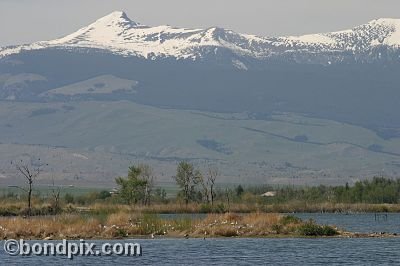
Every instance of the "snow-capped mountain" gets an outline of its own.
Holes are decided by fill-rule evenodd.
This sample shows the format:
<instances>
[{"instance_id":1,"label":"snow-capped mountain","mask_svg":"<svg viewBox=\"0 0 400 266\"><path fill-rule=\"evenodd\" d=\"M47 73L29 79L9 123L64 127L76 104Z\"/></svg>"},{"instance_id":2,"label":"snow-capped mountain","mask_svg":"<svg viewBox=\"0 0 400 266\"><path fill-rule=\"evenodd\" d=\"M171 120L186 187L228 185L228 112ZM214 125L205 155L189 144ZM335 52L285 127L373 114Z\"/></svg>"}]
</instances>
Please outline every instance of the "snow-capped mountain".
<instances>
[{"instance_id":1,"label":"snow-capped mountain","mask_svg":"<svg viewBox=\"0 0 400 266\"><path fill-rule=\"evenodd\" d=\"M362 126L372 130L383 139L400 138L400 74L400 19L378 19L349 30L327 33L282 37L260 37L238 33L220 28L198 29L175 28L170 26L150 27L131 21L124 12L114 12L75 32L58 39L19 46L0 48L0 101L65 103L66 111L71 109L67 103L84 101L128 101L157 107L230 113L245 113L254 119L270 120L273 113L294 113ZM63 111L44 108L39 114L50 114ZM9 132L8 122L0 123L0 131ZM372 148L380 147L382 141L371 135L371 140L376 141ZM126 115L116 110L113 119L123 119ZM256 128L268 138L278 136ZM317 123L312 125L317 132L322 125ZM296 138L283 137L287 141L297 142ZM317 146L323 142L315 138L313 144ZM306 132L298 132L302 137ZM198 138L208 139L207 135Z\"/></svg>"},{"instance_id":2,"label":"snow-capped mountain","mask_svg":"<svg viewBox=\"0 0 400 266\"><path fill-rule=\"evenodd\" d=\"M378 47L389 47L395 49L400 48L400 19L378 19L349 30L327 33L298 36L278 37L269 38L237 33L232 31L216 27L205 29L195 29L177 28L166 26L149 27L130 20L124 12L116 11L73 33L62 38L49 41L44 41L22 46L6 47L0 50L0 58L9 55L25 51L52 48L72 49L79 48L94 48L109 51L115 54L126 56L136 56L151 59L170 57L178 59L187 59L196 60L217 53L219 48L236 56L245 56L261 60L277 56L299 53L303 55L308 54L315 56L316 53L326 54L346 52L352 54L368 53ZM240 61L231 60L238 66L243 66Z\"/></svg>"},{"instance_id":3,"label":"snow-capped mountain","mask_svg":"<svg viewBox=\"0 0 400 266\"><path fill-rule=\"evenodd\" d=\"M160 57L175 57L179 59L184 59L188 58L195 59L203 55L198 51L205 47L221 47L228 48L237 53L241 53L256 56L268 52L262 49L269 42L264 39L249 35L243 35L219 28L210 28L205 30L199 29L195 29L175 28L167 25L154 27L150 27L134 22L128 18L124 12L116 11L77 31L69 35L59 39L34 43L32 44L5 48L0 51L0 56L12 54L25 50L34 50L52 47L73 48L91 48L104 49L122 55L133 55L147 58Z\"/></svg>"},{"instance_id":4,"label":"snow-capped mountain","mask_svg":"<svg viewBox=\"0 0 400 266\"><path fill-rule=\"evenodd\" d=\"M69 163L60 176L72 177L72 160L78 153L87 155L87 172L94 175L110 177L109 169L120 169L123 162L149 160L173 170L179 158L193 160L201 164L215 162L244 179L243 168L251 169L247 176L259 173L262 178L284 171L293 183L303 174L308 182L318 176L337 178L342 183L339 173L344 172L360 176L379 165L378 174L384 166L399 177L400 166L400 19L377 19L349 30L327 33L280 37L261 37L237 33L222 28L192 29L164 26L150 27L131 21L124 12L114 12L75 32L59 39L18 46L0 48L0 143L8 152L0 152L7 162L9 154L18 154L11 149L25 153L30 150L36 154L36 147L48 154L52 150L43 145L60 146L47 157L55 165ZM81 174L85 183L87 174Z\"/></svg>"}]
</instances>

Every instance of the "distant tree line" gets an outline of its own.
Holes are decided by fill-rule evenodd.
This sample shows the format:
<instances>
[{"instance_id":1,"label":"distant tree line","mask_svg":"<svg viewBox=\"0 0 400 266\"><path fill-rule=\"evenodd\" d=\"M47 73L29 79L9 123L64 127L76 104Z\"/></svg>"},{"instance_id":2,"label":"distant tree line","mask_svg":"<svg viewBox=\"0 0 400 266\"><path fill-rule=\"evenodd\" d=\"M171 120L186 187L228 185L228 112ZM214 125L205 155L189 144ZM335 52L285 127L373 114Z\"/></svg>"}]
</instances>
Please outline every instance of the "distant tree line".
<instances>
[{"instance_id":1,"label":"distant tree line","mask_svg":"<svg viewBox=\"0 0 400 266\"><path fill-rule=\"evenodd\" d=\"M239 185L223 188L221 185L217 186L217 180L220 174L217 168L210 166L203 172L198 169L192 164L186 161L181 161L177 167L176 174L173 178L180 189L174 201L180 201L187 205L192 202L213 206L217 200L218 204L224 203L224 209L229 210L230 203L249 203L254 202L268 204L276 204L296 201L310 203L320 203L324 202L337 203L368 203L372 204L391 203L400 203L400 179L395 180L382 177L374 177L374 179L355 182L351 187L348 183L340 186L328 186L324 185L305 187L283 186L279 187L268 185L246 186ZM119 186L119 196L126 204L140 204L149 205L152 199L158 202L162 199L166 200L166 192L159 189L154 189L154 179L151 168L147 165L131 166L128 172L128 176L117 178L116 181ZM262 197L261 195L268 191L274 191L275 195L271 197Z\"/></svg>"},{"instance_id":2,"label":"distant tree line","mask_svg":"<svg viewBox=\"0 0 400 266\"><path fill-rule=\"evenodd\" d=\"M261 194L271 190L276 191L276 196L267 199L268 202L281 203L292 201L300 201L312 203L328 202L337 203L368 203L372 204L389 203L400 203L400 179L395 180L382 177L375 177L371 180L357 181L351 187L347 182L345 185L337 186L327 186L323 185L307 187L298 187L286 186L278 188L268 185L246 188L245 191L254 195L261 195Z\"/></svg>"},{"instance_id":3,"label":"distant tree line","mask_svg":"<svg viewBox=\"0 0 400 266\"><path fill-rule=\"evenodd\" d=\"M392 179L381 177L375 177L371 180L357 181L353 185L329 186L323 185L306 187L261 185L253 186L238 185L234 186L223 186L217 182L220 175L219 171L215 166L209 165L202 171L187 161L182 161L177 166L176 173L173 178L179 190L175 197L168 197L165 189L156 186L156 179L151 166L144 164L140 164L129 167L127 176L115 178L118 188L115 192L106 190L93 192L82 195L74 195L66 192L61 199L61 187L55 185L54 180L48 197L50 205L48 212L55 214L61 212L62 204L72 204L87 205L97 202L121 203L131 205L149 205L153 203L168 203L173 202L186 204L193 203L201 204L201 211L208 212L218 211L220 212L229 211L232 203L254 204L277 204L294 202L315 203L357 203L380 204L387 203L391 204L400 203L400 179ZM36 201L40 198L39 193L33 194L33 185L45 164L39 161L20 161L12 162L26 182L26 186L11 186L23 191L26 201L26 214L31 215L33 210L32 203L32 196ZM20 195L12 193L3 196L3 198L14 198ZM269 197L263 197L264 192L273 191Z\"/></svg>"}]
</instances>

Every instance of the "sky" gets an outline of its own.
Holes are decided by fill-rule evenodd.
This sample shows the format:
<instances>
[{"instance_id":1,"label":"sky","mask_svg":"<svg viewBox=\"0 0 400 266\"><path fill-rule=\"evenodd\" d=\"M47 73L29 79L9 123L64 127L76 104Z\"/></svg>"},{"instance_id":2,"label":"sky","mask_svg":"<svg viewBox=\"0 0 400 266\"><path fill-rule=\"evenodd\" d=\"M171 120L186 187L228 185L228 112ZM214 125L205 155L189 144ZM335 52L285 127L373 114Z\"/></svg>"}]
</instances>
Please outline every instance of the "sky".
<instances>
[{"instance_id":1,"label":"sky","mask_svg":"<svg viewBox=\"0 0 400 266\"><path fill-rule=\"evenodd\" d=\"M400 18L400 1L394 0L265 0L148 0L0 0L0 46L4 46L58 38L73 32L103 16L116 10L125 11L132 20L149 26L168 25L179 27L196 28L205 28L215 26L231 29L237 32L267 36L298 35L308 33L326 32L351 28L377 18L387 17L394 18Z\"/></svg>"}]
</instances>

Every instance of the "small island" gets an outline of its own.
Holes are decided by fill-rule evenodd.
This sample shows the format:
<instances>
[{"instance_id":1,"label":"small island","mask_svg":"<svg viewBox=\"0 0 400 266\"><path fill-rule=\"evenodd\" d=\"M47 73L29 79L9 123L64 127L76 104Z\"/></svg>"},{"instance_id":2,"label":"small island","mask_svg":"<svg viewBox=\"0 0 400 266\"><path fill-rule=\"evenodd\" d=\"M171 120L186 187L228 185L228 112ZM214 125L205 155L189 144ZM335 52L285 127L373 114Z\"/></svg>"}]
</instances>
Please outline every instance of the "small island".
<instances>
[{"instance_id":1,"label":"small island","mask_svg":"<svg viewBox=\"0 0 400 266\"><path fill-rule=\"evenodd\" d=\"M333 226L316 224L313 220L303 221L295 216L270 213L259 213L237 214L233 213L219 214L209 214L202 218L191 218L186 216L161 219L157 214L143 214L129 213L126 209L122 209L117 212L107 215L64 214L55 216L27 218L21 217L14 217L0 218L0 239L38 239L49 240L72 239L103 239L146 238L205 238L228 237L268 237L272 238L289 237L396 237L396 234L382 233L361 234L343 231Z\"/></svg>"}]
</instances>

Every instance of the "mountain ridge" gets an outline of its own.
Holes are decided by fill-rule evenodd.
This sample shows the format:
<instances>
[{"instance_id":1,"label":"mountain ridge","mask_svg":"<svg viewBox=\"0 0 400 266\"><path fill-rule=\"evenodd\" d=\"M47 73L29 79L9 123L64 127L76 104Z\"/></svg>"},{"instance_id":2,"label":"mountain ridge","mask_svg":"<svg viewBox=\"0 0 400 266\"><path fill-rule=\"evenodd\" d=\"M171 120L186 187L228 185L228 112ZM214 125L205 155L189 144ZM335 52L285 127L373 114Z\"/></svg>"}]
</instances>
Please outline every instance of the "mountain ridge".
<instances>
[{"instance_id":1,"label":"mountain ridge","mask_svg":"<svg viewBox=\"0 0 400 266\"><path fill-rule=\"evenodd\" d=\"M216 54L219 48L224 49L240 57L248 57L259 60L263 60L278 56L289 54L341 53L348 52L355 54L362 53L369 53L371 49L384 46L396 50L400 48L400 19L384 18L373 20L365 24L346 30L297 36L271 37L263 37L254 35L237 33L231 30L215 27L204 29L198 29L178 28L167 25L151 27L133 21L122 11L116 11L105 16L69 35L54 40L37 42L30 44L0 48L0 58L25 51L52 48L73 49L84 48L104 50L124 56L135 56L148 59L167 58L198 60L203 58L208 54Z\"/></svg>"}]
</instances>

